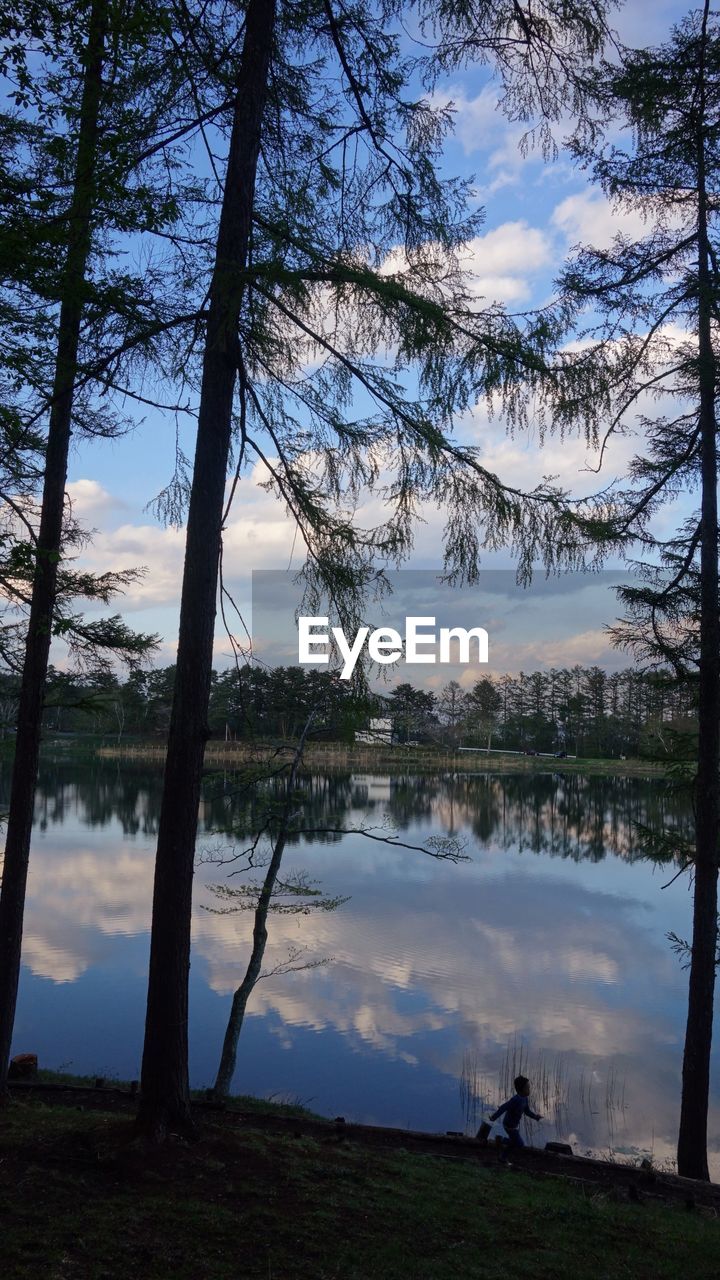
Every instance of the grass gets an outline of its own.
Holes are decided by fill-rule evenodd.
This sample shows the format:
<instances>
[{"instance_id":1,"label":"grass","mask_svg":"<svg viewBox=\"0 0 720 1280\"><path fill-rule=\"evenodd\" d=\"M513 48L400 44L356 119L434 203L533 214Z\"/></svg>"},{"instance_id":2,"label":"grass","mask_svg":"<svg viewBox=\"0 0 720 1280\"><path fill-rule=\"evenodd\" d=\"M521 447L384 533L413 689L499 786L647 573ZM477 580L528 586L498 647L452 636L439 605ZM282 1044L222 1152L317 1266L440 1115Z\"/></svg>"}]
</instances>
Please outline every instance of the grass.
<instances>
[{"instance_id":1,"label":"grass","mask_svg":"<svg viewBox=\"0 0 720 1280\"><path fill-rule=\"evenodd\" d=\"M305 749L304 757L307 767L326 768L370 767L380 772L391 773L398 770L413 772L432 772L439 769L468 772L519 773L556 772L606 776L634 776L663 775L671 761L639 758L626 759L584 757L557 759L552 756L528 756L504 753L501 749L490 751L455 751L449 747L424 746L412 748L401 745L389 747L327 742L310 742ZM231 764L263 759L278 743L225 742L211 738L206 749L206 764ZM151 763L164 759L165 742L129 739L119 744L106 741L95 748L97 756L110 758L128 758Z\"/></svg>"},{"instance_id":2,"label":"grass","mask_svg":"<svg viewBox=\"0 0 720 1280\"><path fill-rule=\"evenodd\" d=\"M248 1095L230 1095L225 1102L226 1109L263 1114L271 1113L286 1117L306 1117L324 1119L319 1114L313 1112L299 1101L282 1101L272 1097L260 1098ZM78 1074L61 1070L39 1068L33 1078L38 1082L62 1088L66 1086L94 1089L99 1079L108 1090L115 1088L129 1093L132 1083L113 1076L100 1076L96 1073L90 1074ZM211 1092L208 1088L191 1089L190 1094L192 1099L201 1103L211 1099Z\"/></svg>"},{"instance_id":3,"label":"grass","mask_svg":"<svg viewBox=\"0 0 720 1280\"><path fill-rule=\"evenodd\" d=\"M537 1280L572 1275L574 1280L632 1277L636 1280L674 1280L680 1268L700 1280L717 1276L718 1221L679 1208L618 1204L603 1193L583 1192L559 1180L539 1180L517 1171L397 1153L385 1154L338 1141L332 1132L324 1140L270 1133L207 1118L200 1140L191 1146L176 1139L161 1148L148 1148L134 1137L131 1118L116 1113L45 1104L34 1098L15 1102L0 1115L0 1222L2 1226L2 1274L10 1280L126 1280L347 1280L505 1280L506 1276Z\"/></svg>"}]
</instances>

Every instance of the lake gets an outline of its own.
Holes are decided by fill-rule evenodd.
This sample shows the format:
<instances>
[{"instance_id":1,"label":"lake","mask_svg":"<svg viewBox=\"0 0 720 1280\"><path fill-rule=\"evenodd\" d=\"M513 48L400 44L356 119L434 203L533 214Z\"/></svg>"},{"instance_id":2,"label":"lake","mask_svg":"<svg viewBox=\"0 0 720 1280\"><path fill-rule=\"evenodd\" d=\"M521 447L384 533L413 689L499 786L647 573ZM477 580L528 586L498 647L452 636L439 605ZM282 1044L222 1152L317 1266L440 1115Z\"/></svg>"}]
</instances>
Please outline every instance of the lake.
<instances>
[{"instance_id":1,"label":"lake","mask_svg":"<svg viewBox=\"0 0 720 1280\"><path fill-rule=\"evenodd\" d=\"M688 805L661 780L474 772L458 774L389 776L342 772L304 779L301 822L320 834L296 838L286 851L284 871L303 871L329 894L350 897L334 911L271 917L266 972L293 957L314 967L264 977L253 993L240 1041L234 1091L304 1103L324 1115L418 1129L475 1131L484 1107L497 1105L519 1068L532 1078L531 1103L547 1117L531 1130L535 1143L561 1137L583 1151L652 1156L660 1165L673 1159L678 1122L687 976L666 935L688 936L692 911L689 881L673 863L656 869L641 856L640 827L691 830ZM140 1074L154 853L160 798L160 772L121 761L44 762L39 780L14 1052L37 1052L42 1066L134 1080ZM252 928L252 913L213 914L221 903L211 890L238 867L210 861L242 850L257 815L238 775L209 775L202 807L194 908L191 984L191 1074L193 1086L209 1085L214 1078L232 992L244 974ZM357 828L414 845L448 833L460 839L470 860L456 865L369 838ZM720 1138L716 1054L710 1131L711 1167L720 1178ZM3 764L0 801L7 803L9 767Z\"/></svg>"}]
</instances>

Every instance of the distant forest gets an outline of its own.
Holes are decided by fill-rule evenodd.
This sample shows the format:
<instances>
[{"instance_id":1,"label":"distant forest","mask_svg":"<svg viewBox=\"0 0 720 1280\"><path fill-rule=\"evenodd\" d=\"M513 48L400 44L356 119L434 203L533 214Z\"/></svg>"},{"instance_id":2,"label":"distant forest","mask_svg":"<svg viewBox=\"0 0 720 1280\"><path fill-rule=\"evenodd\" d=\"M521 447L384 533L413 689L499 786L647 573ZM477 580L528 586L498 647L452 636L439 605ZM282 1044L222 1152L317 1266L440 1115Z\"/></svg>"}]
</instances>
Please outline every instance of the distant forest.
<instances>
[{"instance_id":1,"label":"distant forest","mask_svg":"<svg viewBox=\"0 0 720 1280\"><path fill-rule=\"evenodd\" d=\"M236 740L297 739L313 711L312 738L350 742L375 716L391 720L393 742L402 743L497 747L518 751L559 752L588 757L667 756L694 752L696 732L695 691L674 681L670 673L644 673L631 669L609 674L594 665L483 678L466 690L453 680L435 693L403 682L383 693L362 694L334 674L294 666L269 668L256 665L213 672L208 726L212 737ZM112 675L77 677L50 668L43 729L54 733L101 734L120 740L127 736L164 739L169 726L175 666L132 672L124 682ZM18 678L7 674L0 676L0 731L3 737L13 734L17 713Z\"/></svg>"}]
</instances>

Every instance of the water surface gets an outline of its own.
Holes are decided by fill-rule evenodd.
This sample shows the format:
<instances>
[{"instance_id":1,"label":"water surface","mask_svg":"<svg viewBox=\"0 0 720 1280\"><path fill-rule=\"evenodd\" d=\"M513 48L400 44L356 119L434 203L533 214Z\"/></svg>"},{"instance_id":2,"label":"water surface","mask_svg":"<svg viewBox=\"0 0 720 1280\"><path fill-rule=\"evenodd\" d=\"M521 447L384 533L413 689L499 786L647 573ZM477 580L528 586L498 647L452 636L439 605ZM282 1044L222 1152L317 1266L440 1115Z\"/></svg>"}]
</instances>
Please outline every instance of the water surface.
<instances>
[{"instance_id":1,"label":"water surface","mask_svg":"<svg viewBox=\"0 0 720 1280\"><path fill-rule=\"evenodd\" d=\"M668 932L688 937L692 904L686 876L669 883L677 867L653 868L641 855L638 827L659 825L690 833L688 807L659 780L591 778L551 773L535 775L376 776L338 773L305 779L302 822L310 828L361 828L414 845L450 833L463 840L471 861L455 865L354 833L297 837L286 852L286 870L304 870L328 892L351 898L334 912L273 917L265 969L272 970L304 947L300 961L329 963L263 979L253 993L239 1051L234 1090L301 1101L328 1116L432 1130L473 1129L485 1105L495 1105L518 1067L533 1078L535 1107L547 1115L533 1140L561 1137L584 1150L672 1158L676 1139L687 977L666 938ZM14 1052L36 1051L45 1066L132 1079L139 1075L145 1000L154 850L160 799L160 773L124 763L44 764L38 791ZM200 860L195 886L191 980L191 1070L193 1085L212 1083L231 997L247 962L252 923L249 913L218 915L211 886L233 869ZM236 774L211 775L201 813L200 857L226 855L245 845L258 814ZM715 1177L720 1175L720 1130L716 1089L709 1129Z\"/></svg>"}]
</instances>

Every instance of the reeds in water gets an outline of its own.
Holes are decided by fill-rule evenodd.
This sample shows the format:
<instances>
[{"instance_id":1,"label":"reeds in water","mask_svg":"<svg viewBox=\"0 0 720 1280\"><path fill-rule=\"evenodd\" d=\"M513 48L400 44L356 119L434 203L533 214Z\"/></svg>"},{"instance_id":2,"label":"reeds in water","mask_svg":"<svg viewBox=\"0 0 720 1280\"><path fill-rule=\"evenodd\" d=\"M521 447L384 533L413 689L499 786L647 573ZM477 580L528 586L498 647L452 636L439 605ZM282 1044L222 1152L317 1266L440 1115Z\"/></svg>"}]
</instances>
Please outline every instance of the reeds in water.
<instances>
[{"instance_id":1,"label":"reeds in water","mask_svg":"<svg viewBox=\"0 0 720 1280\"><path fill-rule=\"evenodd\" d=\"M531 1080L531 1106L543 1115L543 1123L552 1127L552 1134L543 1133L543 1138L566 1140L576 1129L581 1129L592 1147L612 1152L625 1118L625 1080L613 1062L603 1068L591 1067L578 1063L571 1054L560 1052L551 1055L542 1049L531 1050L523 1040L514 1037L508 1044L498 1069L494 1072L487 1069L486 1062L478 1048L466 1049L463 1054L459 1084L460 1102L466 1132L474 1133L484 1117L514 1093L514 1080L520 1074ZM538 1129L534 1123L525 1136L538 1141ZM598 1133L598 1116L604 1119L604 1133Z\"/></svg>"}]
</instances>

